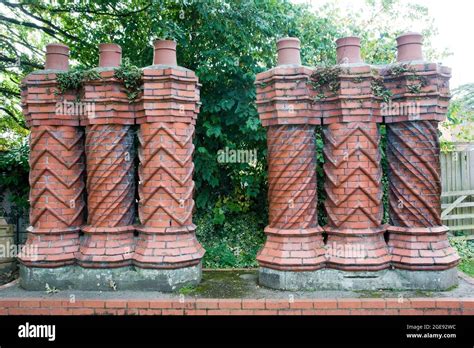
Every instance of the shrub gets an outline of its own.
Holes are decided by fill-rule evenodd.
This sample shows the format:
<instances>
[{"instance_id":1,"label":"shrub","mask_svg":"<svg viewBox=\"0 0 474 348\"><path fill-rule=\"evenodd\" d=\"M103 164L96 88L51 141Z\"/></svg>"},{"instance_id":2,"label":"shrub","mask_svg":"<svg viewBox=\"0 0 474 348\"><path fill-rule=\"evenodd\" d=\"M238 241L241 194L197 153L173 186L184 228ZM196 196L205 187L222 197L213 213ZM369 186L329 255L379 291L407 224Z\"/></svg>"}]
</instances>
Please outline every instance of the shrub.
<instances>
[{"instance_id":1,"label":"shrub","mask_svg":"<svg viewBox=\"0 0 474 348\"><path fill-rule=\"evenodd\" d=\"M225 221L221 224L215 224L212 212L199 213L193 220L197 226L197 238L206 250L206 254L203 261L203 266L207 268L235 268L257 267L256 256L258 251L263 245L265 238L263 231L265 224L259 215L253 212L228 214Z\"/></svg>"},{"instance_id":2,"label":"shrub","mask_svg":"<svg viewBox=\"0 0 474 348\"><path fill-rule=\"evenodd\" d=\"M9 151L0 152L0 196L5 194L5 192L10 192L8 198L12 204L13 211L12 212L13 217L23 216L27 211L29 207L28 197L29 189L28 181L29 171L29 165L28 160L29 152L29 148L26 137L24 140L19 143L14 145ZM0 197L0 201L4 198Z\"/></svg>"},{"instance_id":3,"label":"shrub","mask_svg":"<svg viewBox=\"0 0 474 348\"><path fill-rule=\"evenodd\" d=\"M474 241L470 240L455 238L451 238L450 241L451 245L456 249L461 259L459 266L460 270L470 275L470 276L474 276Z\"/></svg>"}]
</instances>

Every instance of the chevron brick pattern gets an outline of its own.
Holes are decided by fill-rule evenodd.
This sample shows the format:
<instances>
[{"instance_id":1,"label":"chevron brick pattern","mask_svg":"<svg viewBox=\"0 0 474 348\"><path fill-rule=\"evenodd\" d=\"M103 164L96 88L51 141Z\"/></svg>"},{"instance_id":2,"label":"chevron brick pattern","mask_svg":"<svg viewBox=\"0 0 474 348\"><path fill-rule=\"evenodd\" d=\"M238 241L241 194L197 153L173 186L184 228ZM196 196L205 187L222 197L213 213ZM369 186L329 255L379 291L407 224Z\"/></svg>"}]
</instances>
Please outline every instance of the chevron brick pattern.
<instances>
[{"instance_id":1,"label":"chevron brick pattern","mask_svg":"<svg viewBox=\"0 0 474 348\"><path fill-rule=\"evenodd\" d=\"M140 160L139 175L140 179L139 186L139 217L142 225L137 230L141 232L134 258L135 262L139 264L157 264L162 268L168 267L172 268L199 263L204 251L197 241L194 234L195 226L192 222L194 182L192 178L194 166L192 160L194 148L192 141L195 127L191 124L178 122L170 123L157 122L141 124L139 136L140 145L139 156Z\"/></svg>"},{"instance_id":2,"label":"chevron brick pattern","mask_svg":"<svg viewBox=\"0 0 474 348\"><path fill-rule=\"evenodd\" d=\"M447 239L448 228L442 226L440 197L441 191L438 129L436 120L425 120L423 121L411 121L391 123L387 125L387 152L389 168L390 189L389 193L390 211L390 235L389 244L392 255L392 262L396 267L406 269L434 269L438 270L450 268L458 262L459 258Z\"/></svg>"},{"instance_id":3,"label":"chevron brick pattern","mask_svg":"<svg viewBox=\"0 0 474 348\"><path fill-rule=\"evenodd\" d=\"M192 159L194 148L192 141L195 126L184 123L167 124L163 123L148 123L141 126L139 135L140 147L139 155L140 161L139 173L140 177L139 191L140 197L140 220L144 226L161 228L186 226L192 223L194 181L192 179L194 165Z\"/></svg>"},{"instance_id":4,"label":"chevron brick pattern","mask_svg":"<svg viewBox=\"0 0 474 348\"><path fill-rule=\"evenodd\" d=\"M107 125L95 124L86 127L86 140L85 149L87 161L88 224L82 229L85 233L78 256L78 262L85 267L102 267L106 264L112 266L120 266L131 263L134 243L133 237L135 209L134 156L133 142L134 136L133 131L130 126L114 124Z\"/></svg>"},{"instance_id":5,"label":"chevron brick pattern","mask_svg":"<svg viewBox=\"0 0 474 348\"><path fill-rule=\"evenodd\" d=\"M326 176L325 187L327 194L325 206L328 213L329 225L333 228L358 228L362 229L379 227L382 216L382 207L381 202L382 192L380 184L381 180L380 154L378 148L380 138L376 123L370 123L354 122L352 123L336 123L325 127L323 132L325 145L324 150L325 159L324 170Z\"/></svg>"},{"instance_id":6,"label":"chevron brick pattern","mask_svg":"<svg viewBox=\"0 0 474 348\"><path fill-rule=\"evenodd\" d=\"M136 112L137 122L140 126L138 137L139 141L139 204L138 209L140 224L137 228L139 234L133 258L134 264L144 268L170 269L198 265L204 254L204 250L197 240L195 234L196 226L192 223L194 185L193 176L194 165L192 158L194 150L193 139L196 119L199 111L199 87L198 80L194 72L178 66L154 65L143 69L143 92L136 104Z\"/></svg>"},{"instance_id":7,"label":"chevron brick pattern","mask_svg":"<svg viewBox=\"0 0 474 348\"><path fill-rule=\"evenodd\" d=\"M84 221L85 203L84 199L85 187L83 180L83 175L85 170L83 153L83 132L76 127L66 126L35 126L31 128L30 143L30 222L31 226L29 229L30 235L26 243L27 247L38 247L38 255L34 259L30 256L20 254L19 258L24 264L36 266L53 267L73 263L79 244L79 230Z\"/></svg>"},{"instance_id":8,"label":"chevron brick pattern","mask_svg":"<svg viewBox=\"0 0 474 348\"><path fill-rule=\"evenodd\" d=\"M324 172L326 176L325 187L327 198L325 202L325 206L328 216L328 223L324 228L328 235L327 243L328 266L345 270L365 270L382 269L388 267L390 259L383 235L384 230L381 225L383 211L382 206L382 200L380 153L378 148L380 137L376 123L370 122L353 122L351 123L333 123L324 127L324 139L325 143L324 152L325 157Z\"/></svg>"}]
</instances>

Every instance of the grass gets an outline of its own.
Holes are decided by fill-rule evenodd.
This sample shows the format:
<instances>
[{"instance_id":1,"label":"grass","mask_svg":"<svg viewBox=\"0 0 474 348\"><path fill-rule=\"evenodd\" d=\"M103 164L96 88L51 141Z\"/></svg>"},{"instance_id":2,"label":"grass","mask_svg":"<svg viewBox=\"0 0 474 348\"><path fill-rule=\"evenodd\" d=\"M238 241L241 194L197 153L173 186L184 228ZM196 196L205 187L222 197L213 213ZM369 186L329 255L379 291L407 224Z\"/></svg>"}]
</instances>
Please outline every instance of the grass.
<instances>
[{"instance_id":1,"label":"grass","mask_svg":"<svg viewBox=\"0 0 474 348\"><path fill-rule=\"evenodd\" d=\"M188 295L192 294L196 292L196 286L188 285L186 286L184 286L179 289L178 293L182 295Z\"/></svg>"},{"instance_id":2,"label":"grass","mask_svg":"<svg viewBox=\"0 0 474 348\"><path fill-rule=\"evenodd\" d=\"M466 274L471 277L474 277L474 240L469 240L466 238L468 235L461 234L457 236L450 238L450 242L452 246L456 249L461 259L459 266L458 264L458 269Z\"/></svg>"},{"instance_id":3,"label":"grass","mask_svg":"<svg viewBox=\"0 0 474 348\"><path fill-rule=\"evenodd\" d=\"M463 259L459 265L458 267L459 269L460 270L471 277L474 277L474 259L468 259L470 260Z\"/></svg>"}]
</instances>

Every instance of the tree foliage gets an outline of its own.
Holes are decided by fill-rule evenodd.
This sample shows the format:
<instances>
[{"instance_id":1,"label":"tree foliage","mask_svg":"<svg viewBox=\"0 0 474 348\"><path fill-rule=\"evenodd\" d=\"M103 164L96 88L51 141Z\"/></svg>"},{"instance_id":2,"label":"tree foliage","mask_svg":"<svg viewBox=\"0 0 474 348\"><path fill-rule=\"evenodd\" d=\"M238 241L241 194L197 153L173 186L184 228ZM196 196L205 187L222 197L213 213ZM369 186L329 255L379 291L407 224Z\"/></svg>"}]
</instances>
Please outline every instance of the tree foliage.
<instances>
[{"instance_id":1,"label":"tree foliage","mask_svg":"<svg viewBox=\"0 0 474 348\"><path fill-rule=\"evenodd\" d=\"M453 90L452 95L452 99L449 106L446 121L442 123L442 127L441 148L443 152L448 152L454 150L454 142L474 142L474 84L464 84Z\"/></svg>"},{"instance_id":2,"label":"tree foliage","mask_svg":"<svg viewBox=\"0 0 474 348\"><path fill-rule=\"evenodd\" d=\"M124 55L132 64L142 67L152 64L152 40L156 38L171 38L178 42L178 63L195 71L202 85L201 94L202 105L196 128L195 174L197 207L201 210L212 210L214 224L223 224L228 215L256 211L265 217L266 197L266 133L259 120L255 105L255 74L275 66L275 40L285 36L298 36L302 43L302 60L305 65L335 64L335 40L343 35L356 34L362 37L362 52L369 63L385 63L394 59L395 36L408 28L390 25L390 20L402 15L414 21L426 17L426 9L421 7L400 8L400 2L393 0L371 0L367 2L371 13L369 21L356 14L341 15L335 6L327 5L313 12L305 5L297 5L285 0L212 0L202 1L190 0L64 1L23 0L18 2L1 0L0 31L0 97L2 104L0 108L0 132L11 131L20 138L26 134L25 125L19 109L19 82L27 73L42 66L44 43L59 40L71 47L71 60L85 69L96 66L98 62L98 43L113 42L122 45ZM225 148L257 150L258 161L254 166L244 163L217 163L217 152ZM426 23L428 44L433 31L432 23ZM4 141L0 146L7 148L12 142Z\"/></svg>"}]
</instances>

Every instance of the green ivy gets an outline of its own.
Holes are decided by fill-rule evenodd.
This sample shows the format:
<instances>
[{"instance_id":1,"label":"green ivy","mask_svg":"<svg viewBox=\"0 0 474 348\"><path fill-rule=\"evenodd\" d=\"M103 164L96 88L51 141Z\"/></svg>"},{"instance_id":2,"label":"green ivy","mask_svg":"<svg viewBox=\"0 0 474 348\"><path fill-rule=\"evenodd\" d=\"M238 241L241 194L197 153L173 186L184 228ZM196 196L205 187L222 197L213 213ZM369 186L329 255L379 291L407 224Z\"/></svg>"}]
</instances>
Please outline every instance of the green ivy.
<instances>
[{"instance_id":1,"label":"green ivy","mask_svg":"<svg viewBox=\"0 0 474 348\"><path fill-rule=\"evenodd\" d=\"M324 143L323 138L323 130L322 126L315 126L315 137L316 157L317 189L317 193L318 201L317 205L318 209L318 223L321 227L327 224L327 213L324 206L324 203L326 199L326 193L324 185L326 178L324 174L324 168L325 158L323 154Z\"/></svg>"},{"instance_id":2,"label":"green ivy","mask_svg":"<svg viewBox=\"0 0 474 348\"><path fill-rule=\"evenodd\" d=\"M85 81L99 79L100 75L98 71L94 69L87 69L82 66L72 68L70 71L62 72L57 74L57 86L59 94L63 94L69 90L80 90L82 87Z\"/></svg>"},{"instance_id":3,"label":"green ivy","mask_svg":"<svg viewBox=\"0 0 474 348\"><path fill-rule=\"evenodd\" d=\"M142 87L142 79L143 71L136 66L131 64L129 58L124 58L120 67L116 68L114 75L115 77L123 82L127 92L128 99L131 101L135 100L141 91Z\"/></svg>"},{"instance_id":4,"label":"green ivy","mask_svg":"<svg viewBox=\"0 0 474 348\"><path fill-rule=\"evenodd\" d=\"M407 86L408 91L413 94L417 94L421 93L423 87L428 86L428 81L426 77L418 74L415 68L405 63L398 64L393 64L387 71L387 75L395 77L399 77L402 75L406 74L406 79L409 81L414 81L413 83Z\"/></svg>"},{"instance_id":5,"label":"green ivy","mask_svg":"<svg viewBox=\"0 0 474 348\"><path fill-rule=\"evenodd\" d=\"M340 67L336 66L321 66L316 68L312 74L309 82L313 90L317 92L316 100L325 99L325 91L328 91L335 95L339 91L340 87L340 80L339 76L342 71Z\"/></svg>"},{"instance_id":6,"label":"green ivy","mask_svg":"<svg viewBox=\"0 0 474 348\"><path fill-rule=\"evenodd\" d=\"M461 259L460 263L458 267L464 272L474 277L474 240L468 240L464 238L452 237L450 239L450 243L456 250Z\"/></svg>"},{"instance_id":7,"label":"green ivy","mask_svg":"<svg viewBox=\"0 0 474 348\"><path fill-rule=\"evenodd\" d=\"M383 213L382 224L389 223L389 187L388 170L389 170L387 154L387 131L385 125L380 125L379 127L380 137L379 150L381 154L382 180L381 178L382 184L383 194L382 198L383 208Z\"/></svg>"},{"instance_id":8,"label":"green ivy","mask_svg":"<svg viewBox=\"0 0 474 348\"><path fill-rule=\"evenodd\" d=\"M57 73L57 79L58 93L62 94L69 90L80 90L86 81L96 80L101 78L98 68L91 69L87 69L81 66L77 66L66 72ZM122 81L126 89L128 99L132 101L138 96L141 90L142 80L142 70L136 66L131 64L129 58L124 58L120 67L116 68L114 72L114 77Z\"/></svg>"},{"instance_id":9,"label":"green ivy","mask_svg":"<svg viewBox=\"0 0 474 348\"><path fill-rule=\"evenodd\" d=\"M372 80L371 87L372 91L374 95L381 98L385 103L389 103L392 96L392 92L388 89L385 86L384 81L382 77L377 77Z\"/></svg>"},{"instance_id":10,"label":"green ivy","mask_svg":"<svg viewBox=\"0 0 474 348\"><path fill-rule=\"evenodd\" d=\"M455 140L461 142L474 142L474 107L472 104L471 100L474 99L472 91L467 91L470 93L462 93L465 87L462 86L452 92L455 97L451 100L448 110L447 119L442 123L442 127L454 136ZM445 137L441 137L440 142L442 152L447 152L454 151L456 148L451 139L446 139Z\"/></svg>"}]
</instances>

